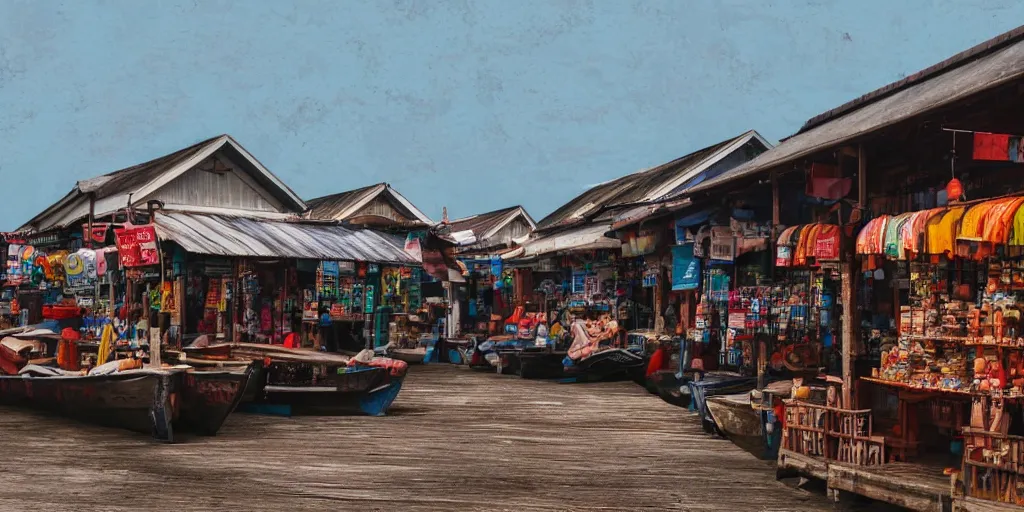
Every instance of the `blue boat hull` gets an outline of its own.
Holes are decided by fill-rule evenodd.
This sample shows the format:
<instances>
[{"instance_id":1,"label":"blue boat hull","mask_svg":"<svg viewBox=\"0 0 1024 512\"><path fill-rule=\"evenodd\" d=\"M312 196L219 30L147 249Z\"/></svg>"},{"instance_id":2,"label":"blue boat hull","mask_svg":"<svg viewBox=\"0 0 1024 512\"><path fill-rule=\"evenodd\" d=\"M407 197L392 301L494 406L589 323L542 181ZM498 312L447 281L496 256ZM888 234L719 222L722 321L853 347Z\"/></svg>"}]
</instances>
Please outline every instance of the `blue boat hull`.
<instances>
[{"instance_id":1,"label":"blue boat hull","mask_svg":"<svg viewBox=\"0 0 1024 512\"><path fill-rule=\"evenodd\" d=\"M315 383L301 382L282 383L269 377L257 393L256 399L239 407L240 411L253 413L288 416L295 415L361 415L384 416L397 397L404 381L404 376L391 376L385 368L363 367L349 370L326 382Z\"/></svg>"}]
</instances>

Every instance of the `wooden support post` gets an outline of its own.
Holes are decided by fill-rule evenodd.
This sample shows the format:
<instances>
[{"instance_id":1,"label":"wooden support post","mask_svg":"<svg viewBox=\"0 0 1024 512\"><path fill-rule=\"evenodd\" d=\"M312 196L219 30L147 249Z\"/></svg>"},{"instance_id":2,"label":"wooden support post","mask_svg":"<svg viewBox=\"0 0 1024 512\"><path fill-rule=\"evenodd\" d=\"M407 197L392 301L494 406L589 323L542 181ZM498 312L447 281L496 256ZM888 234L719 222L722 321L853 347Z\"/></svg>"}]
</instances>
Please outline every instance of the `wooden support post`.
<instances>
[{"instance_id":1,"label":"wooden support post","mask_svg":"<svg viewBox=\"0 0 1024 512\"><path fill-rule=\"evenodd\" d=\"M855 254L849 244L844 244L843 261L841 269L842 327L841 353L843 380L843 407L849 409L857 408L853 402L854 360L859 345L857 320L856 285L857 267ZM866 181L867 169L866 154L864 146L860 144L857 149L858 169L858 208L865 208L867 199Z\"/></svg>"},{"instance_id":2,"label":"wooden support post","mask_svg":"<svg viewBox=\"0 0 1024 512\"><path fill-rule=\"evenodd\" d=\"M90 193L89 198L89 208L87 224L87 233L85 234L84 247L92 249L93 243L93 234L92 236L95 208L95 193Z\"/></svg>"}]
</instances>

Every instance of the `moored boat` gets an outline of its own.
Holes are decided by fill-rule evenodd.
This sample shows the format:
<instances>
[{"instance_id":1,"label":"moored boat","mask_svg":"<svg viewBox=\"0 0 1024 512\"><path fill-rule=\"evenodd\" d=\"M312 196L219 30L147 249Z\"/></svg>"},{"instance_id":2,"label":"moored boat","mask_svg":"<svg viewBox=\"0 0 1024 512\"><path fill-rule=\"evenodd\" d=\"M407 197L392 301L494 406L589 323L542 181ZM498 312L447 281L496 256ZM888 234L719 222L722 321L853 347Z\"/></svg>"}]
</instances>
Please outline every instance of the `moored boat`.
<instances>
[{"instance_id":1,"label":"moored boat","mask_svg":"<svg viewBox=\"0 0 1024 512\"><path fill-rule=\"evenodd\" d=\"M630 379L643 384L647 359L636 351L622 348L608 348L593 353L577 361L573 361L568 356L563 360L565 374L571 382L591 382L620 379Z\"/></svg>"},{"instance_id":2,"label":"moored boat","mask_svg":"<svg viewBox=\"0 0 1024 512\"><path fill-rule=\"evenodd\" d=\"M708 372L699 379L688 382L693 407L698 413L702 426L706 432L715 432L715 423L708 413L707 404L708 397L748 392L755 388L757 383L757 378L744 376L731 372Z\"/></svg>"},{"instance_id":3,"label":"moored boat","mask_svg":"<svg viewBox=\"0 0 1024 512\"><path fill-rule=\"evenodd\" d=\"M366 351L364 356L350 357L345 355L271 345L243 343L231 343L230 357L237 360L263 362L262 371L258 371L245 391L241 411L284 415L303 414L333 415L338 414L364 414L378 416L386 414L401 389L408 366L406 362L395 359L369 356L370 352ZM219 345L204 345L200 343L183 349L190 359L202 359L205 353L223 351Z\"/></svg>"},{"instance_id":4,"label":"moored boat","mask_svg":"<svg viewBox=\"0 0 1024 512\"><path fill-rule=\"evenodd\" d=\"M171 394L175 386L173 379L182 374L182 370L133 370L106 375L60 375L32 376L32 367L25 367L29 371L17 376L0 376L0 404L37 410L99 425L120 428L151 435L159 441L174 442L173 413Z\"/></svg>"},{"instance_id":5,"label":"moored boat","mask_svg":"<svg viewBox=\"0 0 1024 512\"><path fill-rule=\"evenodd\" d=\"M759 456L763 456L762 424L759 410L752 408L750 392L713 396L706 399L708 413L718 432L728 439Z\"/></svg>"},{"instance_id":6,"label":"moored boat","mask_svg":"<svg viewBox=\"0 0 1024 512\"><path fill-rule=\"evenodd\" d=\"M180 412L174 424L183 429L200 435L215 436L227 418L242 402L245 390L257 369L262 369L262 361L254 361L239 369L203 369L186 371L182 376L182 384L179 391L180 401Z\"/></svg>"}]
</instances>

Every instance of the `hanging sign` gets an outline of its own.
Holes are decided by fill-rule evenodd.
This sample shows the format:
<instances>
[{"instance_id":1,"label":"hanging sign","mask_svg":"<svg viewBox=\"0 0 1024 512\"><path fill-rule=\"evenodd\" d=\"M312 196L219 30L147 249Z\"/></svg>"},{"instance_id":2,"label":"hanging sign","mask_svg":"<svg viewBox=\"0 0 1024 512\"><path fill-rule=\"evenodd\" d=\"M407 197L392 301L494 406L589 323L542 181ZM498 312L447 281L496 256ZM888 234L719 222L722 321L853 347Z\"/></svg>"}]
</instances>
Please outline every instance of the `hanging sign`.
<instances>
[{"instance_id":1,"label":"hanging sign","mask_svg":"<svg viewBox=\"0 0 1024 512\"><path fill-rule=\"evenodd\" d=\"M776 260L775 265L779 267L786 267L791 266L793 255L793 247L786 245L779 245L776 249Z\"/></svg>"},{"instance_id":2,"label":"hanging sign","mask_svg":"<svg viewBox=\"0 0 1024 512\"><path fill-rule=\"evenodd\" d=\"M832 225L824 225L821 229L815 242L814 253L815 260L838 260L840 255L840 230L838 226Z\"/></svg>"},{"instance_id":3,"label":"hanging sign","mask_svg":"<svg viewBox=\"0 0 1024 512\"><path fill-rule=\"evenodd\" d=\"M135 267L160 264L156 245L157 241L155 230L152 225L145 225L137 226L127 225L122 229L115 229L116 241L122 267Z\"/></svg>"},{"instance_id":4,"label":"hanging sign","mask_svg":"<svg viewBox=\"0 0 1024 512\"><path fill-rule=\"evenodd\" d=\"M701 269L700 260L694 257L694 246L692 242L688 244L672 247L672 291L689 290L693 290L698 288L701 280Z\"/></svg>"},{"instance_id":5,"label":"hanging sign","mask_svg":"<svg viewBox=\"0 0 1024 512\"><path fill-rule=\"evenodd\" d=\"M60 238L58 233L47 233L43 234L33 235L28 238L28 244L34 246L41 246L54 245L60 243Z\"/></svg>"}]
</instances>

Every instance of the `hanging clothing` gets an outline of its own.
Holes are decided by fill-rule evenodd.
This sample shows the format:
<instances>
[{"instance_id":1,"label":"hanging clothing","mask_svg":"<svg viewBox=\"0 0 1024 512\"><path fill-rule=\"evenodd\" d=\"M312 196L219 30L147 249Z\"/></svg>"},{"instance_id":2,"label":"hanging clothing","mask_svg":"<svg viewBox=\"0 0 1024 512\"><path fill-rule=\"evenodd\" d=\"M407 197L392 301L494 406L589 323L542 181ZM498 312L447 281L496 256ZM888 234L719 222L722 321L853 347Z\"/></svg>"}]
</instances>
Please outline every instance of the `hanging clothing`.
<instances>
[{"instance_id":1,"label":"hanging clothing","mask_svg":"<svg viewBox=\"0 0 1024 512\"><path fill-rule=\"evenodd\" d=\"M905 255L903 248L902 237L902 230L904 226L912 217L913 213L905 213L897 216L890 220L886 227L884 242L884 254L888 257L896 259L904 259Z\"/></svg>"},{"instance_id":2,"label":"hanging clothing","mask_svg":"<svg viewBox=\"0 0 1024 512\"><path fill-rule=\"evenodd\" d=\"M988 201L973 206L966 210L960 223L960 228L956 238L959 240L972 241L981 241L984 227L983 222L987 214L994 205L992 201Z\"/></svg>"},{"instance_id":3,"label":"hanging clothing","mask_svg":"<svg viewBox=\"0 0 1024 512\"><path fill-rule=\"evenodd\" d=\"M996 244L1005 244L1009 236L1009 232L1013 217L1023 202L1024 198L1008 198L1001 201L991 209L982 223L983 225L982 236L984 241Z\"/></svg>"},{"instance_id":4,"label":"hanging clothing","mask_svg":"<svg viewBox=\"0 0 1024 512\"><path fill-rule=\"evenodd\" d=\"M1012 228L1011 235L1008 242L1009 245L1018 246L1024 246L1024 206L1021 206L1015 213L1012 219Z\"/></svg>"},{"instance_id":5,"label":"hanging clothing","mask_svg":"<svg viewBox=\"0 0 1024 512\"><path fill-rule=\"evenodd\" d=\"M959 222L965 211L965 207L955 207L950 209L943 214L937 214L928 221L927 227L926 246L928 254L944 255L951 256L955 250L955 241L957 232L959 228Z\"/></svg>"}]
</instances>

